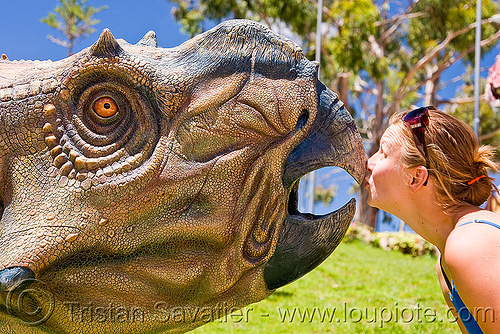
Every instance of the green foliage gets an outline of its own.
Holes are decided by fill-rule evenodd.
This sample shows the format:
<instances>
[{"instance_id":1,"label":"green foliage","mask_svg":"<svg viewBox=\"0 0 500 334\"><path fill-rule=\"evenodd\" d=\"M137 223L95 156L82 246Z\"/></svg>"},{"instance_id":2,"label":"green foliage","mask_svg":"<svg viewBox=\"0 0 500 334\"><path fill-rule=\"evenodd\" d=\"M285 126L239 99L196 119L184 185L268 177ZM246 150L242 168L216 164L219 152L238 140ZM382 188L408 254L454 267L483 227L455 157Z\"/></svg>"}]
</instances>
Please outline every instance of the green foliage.
<instances>
[{"instance_id":1,"label":"green foliage","mask_svg":"<svg viewBox=\"0 0 500 334\"><path fill-rule=\"evenodd\" d=\"M178 6L173 11L174 18L181 23L183 32L188 33L191 37L204 31L206 22L219 22L223 19L228 18L245 18L257 21L263 21L269 25L273 24L278 17L285 22L292 22L293 31L301 35L309 33L315 26L316 19L313 3L307 1L295 0L284 1L276 0L261 0L257 1L247 0L169 0Z\"/></svg>"},{"instance_id":2,"label":"green foliage","mask_svg":"<svg viewBox=\"0 0 500 334\"><path fill-rule=\"evenodd\" d=\"M315 203L319 203L319 202L325 205L325 206L329 206L333 201L336 195L338 186L334 185L333 185L326 189L324 189L322 185L320 185L315 188L314 193L314 201Z\"/></svg>"},{"instance_id":3,"label":"green foliage","mask_svg":"<svg viewBox=\"0 0 500 334\"><path fill-rule=\"evenodd\" d=\"M434 47L444 40L450 31L458 31L471 24L475 23L476 19L476 1L450 0L426 0L415 3L415 12L423 13L424 15L409 21L408 42L415 52L417 58L424 54L426 50ZM459 52L463 52L475 43L475 28L459 36L450 42L450 50ZM498 5L492 0L482 0L482 19L490 17L498 12ZM490 37L499 29L492 25L483 25L481 34L483 39ZM474 54L472 53L465 58L466 62L474 63ZM491 47L491 45L481 50L486 53Z\"/></svg>"},{"instance_id":4,"label":"green foliage","mask_svg":"<svg viewBox=\"0 0 500 334\"><path fill-rule=\"evenodd\" d=\"M394 250L402 252L404 254L409 254L413 256L420 256L428 254L433 256L437 256L437 249L430 243L415 233L403 232L373 232L373 229L364 224L353 222L344 237L344 242L351 242L358 240L371 245L377 248L381 248L385 250Z\"/></svg>"},{"instance_id":5,"label":"green foliage","mask_svg":"<svg viewBox=\"0 0 500 334\"><path fill-rule=\"evenodd\" d=\"M74 45L78 39L82 39L92 33L96 30L91 26L98 24L101 20L94 19L93 16L103 10L107 8L107 6L103 6L98 8L86 5L87 0L59 0L60 4L54 10L54 12L49 12L48 16L39 20L42 22L59 31L65 36L67 40L62 40L51 35L47 36L50 40L57 44L68 48L69 55L72 55Z\"/></svg>"},{"instance_id":6,"label":"green foliage","mask_svg":"<svg viewBox=\"0 0 500 334\"><path fill-rule=\"evenodd\" d=\"M344 71L358 72L365 69L371 75L379 75L383 72L380 68L387 68L387 62L384 60L384 64L378 63L374 60L370 52L369 38L377 33L377 29L374 25L380 17L380 13L378 9L372 1L364 0L348 0L344 1L333 1L330 7L326 22L334 26L338 33L332 38L325 40L323 46L329 55L335 59L335 63Z\"/></svg>"},{"instance_id":7,"label":"green foliage","mask_svg":"<svg viewBox=\"0 0 500 334\"><path fill-rule=\"evenodd\" d=\"M486 145L490 145L494 147L500 147L500 132L498 131L500 128L500 113L494 111L486 101L480 100L479 117L479 131L481 144ZM461 99L468 102L457 104L456 107L450 110L450 114L464 121L472 127L473 127L474 117L474 101L468 98L474 95L474 86L472 82L467 81L457 90L457 99ZM480 87L484 89L486 80L482 80ZM497 158L500 158L500 152L497 152ZM469 70L468 72L470 73L473 71Z\"/></svg>"}]
</instances>

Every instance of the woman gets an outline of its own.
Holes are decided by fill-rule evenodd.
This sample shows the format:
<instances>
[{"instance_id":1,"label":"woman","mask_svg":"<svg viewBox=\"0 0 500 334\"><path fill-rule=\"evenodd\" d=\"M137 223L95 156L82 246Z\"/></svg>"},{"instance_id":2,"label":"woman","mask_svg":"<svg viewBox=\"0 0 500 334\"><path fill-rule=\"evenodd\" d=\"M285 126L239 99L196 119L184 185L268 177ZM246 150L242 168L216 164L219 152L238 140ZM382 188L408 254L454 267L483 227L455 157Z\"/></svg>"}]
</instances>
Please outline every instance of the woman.
<instances>
[{"instance_id":1,"label":"woman","mask_svg":"<svg viewBox=\"0 0 500 334\"><path fill-rule=\"evenodd\" d=\"M397 113L391 119L391 124L382 137L379 150L368 161L368 175L364 186L369 190L368 204L398 216L415 231L438 248L441 254L437 264L438 275L445 299L456 316L460 318L459 325L463 333L500 333L500 215L478 207L490 196L493 185L487 170L498 171L497 166L492 160L493 152L489 147L479 147L477 138L471 128L463 122L432 107L423 107L407 113Z\"/></svg>"}]
</instances>

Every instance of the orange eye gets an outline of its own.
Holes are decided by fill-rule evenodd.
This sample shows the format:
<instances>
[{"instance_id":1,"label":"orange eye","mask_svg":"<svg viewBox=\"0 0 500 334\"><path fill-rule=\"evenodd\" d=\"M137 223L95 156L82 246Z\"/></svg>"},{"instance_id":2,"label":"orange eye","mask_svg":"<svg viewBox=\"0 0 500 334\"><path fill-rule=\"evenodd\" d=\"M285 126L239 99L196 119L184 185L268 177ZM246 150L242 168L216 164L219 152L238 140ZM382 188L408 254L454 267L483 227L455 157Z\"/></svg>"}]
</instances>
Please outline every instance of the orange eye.
<instances>
[{"instance_id":1,"label":"orange eye","mask_svg":"<svg viewBox=\"0 0 500 334\"><path fill-rule=\"evenodd\" d=\"M118 107L116 103L112 98L106 97L102 97L97 100L94 103L93 109L96 114L103 118L106 118L114 116L118 111Z\"/></svg>"}]
</instances>

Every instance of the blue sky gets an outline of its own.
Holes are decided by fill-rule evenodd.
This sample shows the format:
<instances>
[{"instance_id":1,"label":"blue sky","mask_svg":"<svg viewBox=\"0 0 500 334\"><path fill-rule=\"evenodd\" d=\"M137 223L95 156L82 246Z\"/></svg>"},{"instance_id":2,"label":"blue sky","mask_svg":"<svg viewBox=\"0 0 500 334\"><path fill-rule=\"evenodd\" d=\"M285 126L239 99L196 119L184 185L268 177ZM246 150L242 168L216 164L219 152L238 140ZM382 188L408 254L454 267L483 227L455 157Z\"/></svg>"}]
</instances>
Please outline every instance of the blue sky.
<instances>
[{"instance_id":1,"label":"blue sky","mask_svg":"<svg viewBox=\"0 0 500 334\"><path fill-rule=\"evenodd\" d=\"M174 47L189 39L188 35L180 33L180 26L173 18L171 13L172 5L168 0L133 1L127 0L90 0L86 2L96 8L107 4L108 8L94 16L102 21L96 27L96 32L77 44L74 51L77 52L96 41L101 31L105 28L109 28L116 38L122 38L131 43L137 42L150 30L154 30L157 34L159 46L164 47ZM66 49L53 43L45 37L49 34L60 36L57 31L38 21L60 3L56 0L35 1L31 0L0 0L0 31L2 32L0 40L0 53L5 53L11 60L20 59L37 59L41 60L48 59L56 60L66 57L67 53ZM487 76L487 68L493 64L495 57L500 51L500 45L499 44L482 60L483 76ZM457 66L456 71L460 71L461 67Z\"/></svg>"},{"instance_id":2,"label":"blue sky","mask_svg":"<svg viewBox=\"0 0 500 334\"><path fill-rule=\"evenodd\" d=\"M95 27L96 31L73 48L75 53L95 42L104 28L109 28L116 38L122 38L131 43L136 43L150 30L154 30L157 35L159 46L167 48L176 46L187 40L188 36L180 32L180 25L175 22L171 13L172 4L167 0L132 1L119 0L89 0L88 3L96 8L107 4L108 8L95 16L102 21ZM60 36L56 30L38 21L47 15L59 2L55 0L36 1L32 0L0 0L0 54L5 53L10 60L29 59L36 59L43 60L47 59L58 60L67 57L67 49L53 43L45 37L49 34ZM346 203L352 195L347 193L349 186L353 179L344 172L334 174L328 181L339 183L338 197L330 207L325 207L320 204L316 206L315 213L322 213L331 212L333 208L337 208ZM486 77L488 73L488 68L494 63L496 55L500 53L500 44L498 42L496 47L482 59L482 77ZM455 64L445 76L445 80L449 80L463 71L461 64ZM440 93L453 95L458 85L454 84ZM318 178L322 178L321 174Z\"/></svg>"},{"instance_id":3,"label":"blue sky","mask_svg":"<svg viewBox=\"0 0 500 334\"><path fill-rule=\"evenodd\" d=\"M101 31L105 28L109 28L116 38L122 38L131 43L136 43L150 30L154 30L157 34L159 46L170 47L176 46L187 40L189 36L180 33L180 25L176 23L171 14L172 4L166 0L133 1L115 0L89 0L87 4L97 7L108 5L107 9L94 16L102 22L95 26L96 31L78 44L74 48L75 53L92 44L97 40ZM0 53L6 54L10 60L21 59L58 60L67 56L67 49L53 43L45 37L49 34L60 36L56 30L39 21L57 6L59 2L55 0L34 1L30 0L0 0L0 29L2 33L0 39Z\"/></svg>"}]
</instances>

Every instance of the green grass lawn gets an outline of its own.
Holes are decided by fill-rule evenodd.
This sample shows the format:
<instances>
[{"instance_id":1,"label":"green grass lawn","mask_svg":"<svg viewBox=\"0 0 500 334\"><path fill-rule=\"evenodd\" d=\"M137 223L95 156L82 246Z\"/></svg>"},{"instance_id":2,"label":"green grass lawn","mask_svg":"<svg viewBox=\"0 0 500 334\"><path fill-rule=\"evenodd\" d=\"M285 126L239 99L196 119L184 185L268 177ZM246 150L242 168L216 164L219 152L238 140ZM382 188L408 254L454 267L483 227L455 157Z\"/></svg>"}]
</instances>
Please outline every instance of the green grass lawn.
<instances>
[{"instance_id":1,"label":"green grass lawn","mask_svg":"<svg viewBox=\"0 0 500 334\"><path fill-rule=\"evenodd\" d=\"M196 329L193 333L360 333L460 333L451 313L447 313L447 309L439 287L435 270L436 259L430 256L414 257L395 251L385 251L357 241L350 243L342 243L337 249L323 264L301 279L278 290L265 300L247 307L233 317L229 316Z\"/></svg>"}]
</instances>

